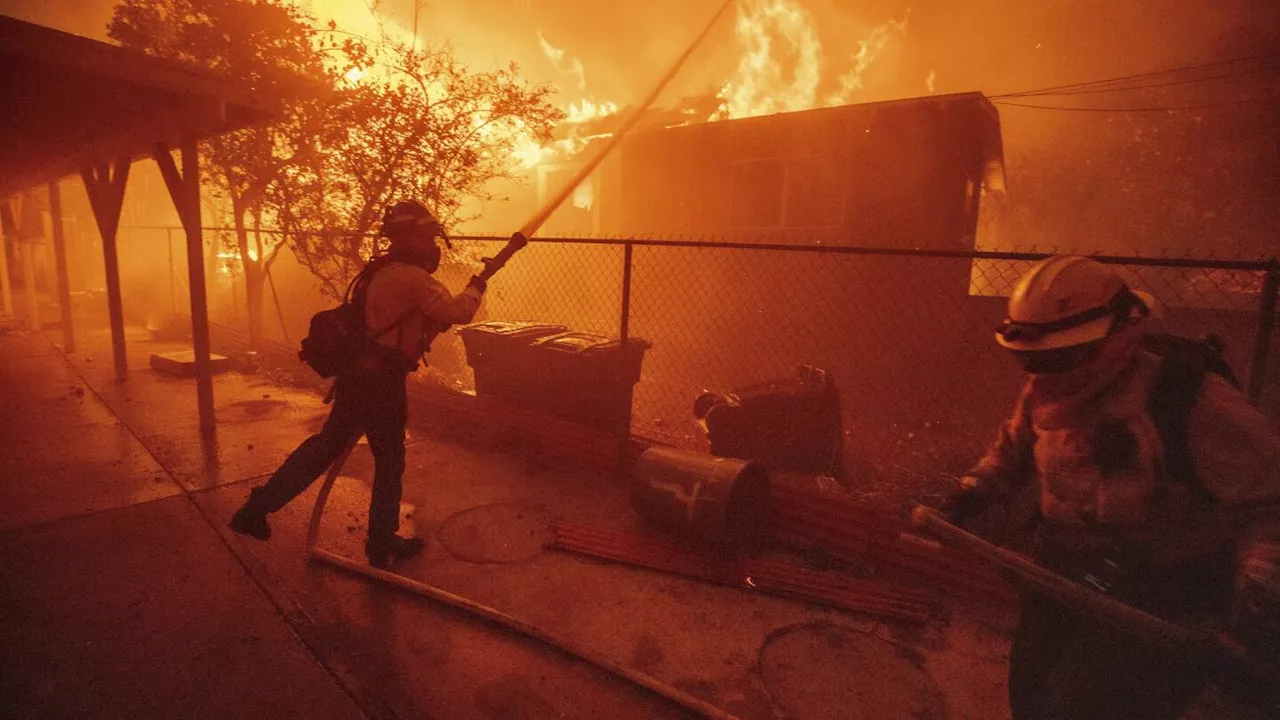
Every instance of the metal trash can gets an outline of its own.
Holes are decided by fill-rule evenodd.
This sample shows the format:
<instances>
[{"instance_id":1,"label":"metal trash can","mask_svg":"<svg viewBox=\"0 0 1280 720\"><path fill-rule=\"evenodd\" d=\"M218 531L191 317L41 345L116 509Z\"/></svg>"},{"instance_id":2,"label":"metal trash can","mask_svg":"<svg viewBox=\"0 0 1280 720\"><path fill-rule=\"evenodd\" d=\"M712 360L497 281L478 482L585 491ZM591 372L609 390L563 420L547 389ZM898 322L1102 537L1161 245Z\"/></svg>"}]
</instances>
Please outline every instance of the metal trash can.
<instances>
[{"instance_id":1,"label":"metal trash can","mask_svg":"<svg viewBox=\"0 0 1280 720\"><path fill-rule=\"evenodd\" d=\"M540 338L564 332L566 326L531 322L494 320L462 326L457 332L464 345L468 365L473 369L477 395L501 400L516 405L527 406L531 401L529 396L537 393L536 386L539 380L530 370L531 344Z\"/></svg>"},{"instance_id":2,"label":"metal trash can","mask_svg":"<svg viewBox=\"0 0 1280 720\"><path fill-rule=\"evenodd\" d=\"M543 337L534 341L530 348L530 375L537 379L536 393L530 395L531 407L554 417L612 432L624 429L629 425L635 384L639 381L644 354L652 344L641 338L628 338L624 348L617 339L591 333L571 331Z\"/></svg>"},{"instance_id":3,"label":"metal trash can","mask_svg":"<svg viewBox=\"0 0 1280 720\"><path fill-rule=\"evenodd\" d=\"M745 548L757 547L767 538L769 531L769 480L763 467L752 461L714 456L666 447L653 447L644 451L634 464L632 471L631 500L633 507L640 516L659 527L712 544Z\"/></svg>"},{"instance_id":4,"label":"metal trash can","mask_svg":"<svg viewBox=\"0 0 1280 720\"><path fill-rule=\"evenodd\" d=\"M802 364L794 377L775 380L739 389L724 395L706 392L694 400L693 413L706 431L713 455L759 461L770 470L820 474L839 478L843 470L843 424L838 392L832 379L825 371Z\"/></svg>"}]
</instances>

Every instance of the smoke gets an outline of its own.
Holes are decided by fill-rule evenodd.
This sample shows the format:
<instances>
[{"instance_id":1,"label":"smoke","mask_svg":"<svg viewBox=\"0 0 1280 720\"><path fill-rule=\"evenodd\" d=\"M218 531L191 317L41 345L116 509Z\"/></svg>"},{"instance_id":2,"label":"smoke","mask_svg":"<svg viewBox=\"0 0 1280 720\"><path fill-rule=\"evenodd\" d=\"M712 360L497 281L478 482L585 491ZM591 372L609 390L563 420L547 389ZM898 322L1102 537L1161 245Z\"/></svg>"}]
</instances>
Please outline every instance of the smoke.
<instances>
[{"instance_id":1,"label":"smoke","mask_svg":"<svg viewBox=\"0 0 1280 720\"><path fill-rule=\"evenodd\" d=\"M816 64L820 82L804 95L815 103L877 101L925 94L982 91L989 96L1267 53L1280 46L1280 4L1270 0L1187 0L1176 3L1118 3L1113 0L1053 0L1011 4L1002 0L864 0L788 0L806 13L822 55L783 58L792 65ZM562 107L586 100L624 107L639 100L717 7L719 0L621 0L613 4L581 0L471 0L465 3L421 3L418 30L424 40L451 42L460 59L479 70L516 60L529 81L558 84ZM1097 138L1129 132L1168 146L1171 154L1226 152L1203 137L1160 129L1156 114L1140 117L1109 113L1053 111L1002 105L1000 109L1012 202L1020 202L1020 185L1067 185L1053 229L1039 216L1021 232L1026 237L1066 237L1073 222L1079 235L1102 236L1109 226L1085 222L1121 212L1126 201L1104 171L1111 148ZM736 33L733 20L721 23L659 103L671 103L682 96L720 94L753 48ZM1 13L102 39L112 0L0 0ZM369 10L371 0L298 0L307 9L365 35L379 27ZM1213 133L1224 118L1252 127L1276 124L1274 103L1205 116L1203 133ZM415 0L383 0L376 4L382 28L411 38ZM1162 103L1196 104L1223 88L1207 84L1173 89L1160 96ZM1154 96L1117 94L1095 99L1119 104L1149 101ZM1278 190L1257 164L1235 175L1263 177L1264 189ZM1259 148L1258 157L1271 163L1277 152L1273 145ZM1104 185L1090 193L1081 188L1087 175ZM1238 128L1223 128L1218 135L1240 134ZM740 0L741 8L764 0ZM1087 108L1089 95L1074 100ZM1053 177L1036 177L1053 167Z\"/></svg>"},{"instance_id":2,"label":"smoke","mask_svg":"<svg viewBox=\"0 0 1280 720\"><path fill-rule=\"evenodd\" d=\"M1267 0L1189 0L1177 3L1118 3L1108 0L1008 4L1002 0L934 0L845 2L841 0L796 0L813 18L830 72L845 73L865 42L891 53L861 75L862 88L873 95L917 94L922 80L937 68L936 92L975 90L996 93L1124 74L1207 60L1280 38L1280 4ZM472 0L466 3L421 3L418 29L422 38L451 41L459 55L478 67L516 59L533 81L564 82L564 71L547 57L544 46L550 44L578 60L597 94L624 104L638 99L716 8L719 0L629 0L606 4L580 0ZM298 4L325 20L332 18L352 32L371 35L381 24L392 33L411 38L414 0L298 0ZM111 0L0 0L0 13L101 39L115 2ZM729 78L743 51L728 21L691 63L678 92L714 92ZM874 38L876 29L891 21L900 23L909 16L909 34L894 27Z\"/></svg>"}]
</instances>

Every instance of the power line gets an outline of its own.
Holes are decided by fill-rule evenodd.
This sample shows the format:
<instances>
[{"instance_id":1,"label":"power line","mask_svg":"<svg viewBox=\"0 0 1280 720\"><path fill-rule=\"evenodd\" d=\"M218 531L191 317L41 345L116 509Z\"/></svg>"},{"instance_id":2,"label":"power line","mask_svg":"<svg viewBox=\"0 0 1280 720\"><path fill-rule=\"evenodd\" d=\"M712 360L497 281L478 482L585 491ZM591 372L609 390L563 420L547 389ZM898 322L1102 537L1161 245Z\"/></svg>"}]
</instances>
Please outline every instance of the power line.
<instances>
[{"instance_id":1,"label":"power line","mask_svg":"<svg viewBox=\"0 0 1280 720\"><path fill-rule=\"evenodd\" d=\"M1168 112L1236 106L1262 101L1269 98L1257 97L1233 101L1185 105L1177 106L1115 108L1056 106L1021 103L1004 100L992 100L993 104L1011 107L1045 110L1080 112L1123 113Z\"/></svg>"},{"instance_id":2,"label":"power line","mask_svg":"<svg viewBox=\"0 0 1280 720\"><path fill-rule=\"evenodd\" d=\"M1280 65L1255 68L1236 73L1230 73L1156 83L1112 87L1086 88L1055 92L1043 91L1029 92L1013 95L995 96L996 98L1013 97L1019 98L1032 97L1052 97L1123 92L1146 89L1150 89L1208 82L1220 80L1229 80L1280 71Z\"/></svg>"},{"instance_id":3,"label":"power line","mask_svg":"<svg viewBox=\"0 0 1280 720\"><path fill-rule=\"evenodd\" d=\"M1116 83L1147 80L1184 73L1260 61L1280 59L1280 53L1271 53L1208 63L1201 63L1163 70L1119 76L1106 79L1073 83L988 96L990 100L1048 94L1053 91L1074 90L1086 88L1099 88Z\"/></svg>"}]
</instances>

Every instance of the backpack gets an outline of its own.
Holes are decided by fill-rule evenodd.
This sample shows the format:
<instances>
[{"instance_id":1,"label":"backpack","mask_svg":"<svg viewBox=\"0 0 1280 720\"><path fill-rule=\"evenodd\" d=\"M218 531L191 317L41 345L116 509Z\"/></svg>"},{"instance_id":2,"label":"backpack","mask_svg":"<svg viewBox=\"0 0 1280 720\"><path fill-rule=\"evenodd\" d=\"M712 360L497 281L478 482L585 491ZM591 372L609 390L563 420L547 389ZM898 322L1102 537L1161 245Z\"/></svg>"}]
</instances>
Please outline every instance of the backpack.
<instances>
[{"instance_id":1,"label":"backpack","mask_svg":"<svg viewBox=\"0 0 1280 720\"><path fill-rule=\"evenodd\" d=\"M1190 446L1189 418L1204 383L1206 372L1219 375L1239 391L1241 384L1223 355L1224 344L1217 335L1208 335L1201 338L1189 338L1167 333L1149 333L1143 339L1144 349L1163 358L1160 375L1147 401L1146 409L1158 431L1165 450L1165 466L1171 477L1179 484L1186 486L1202 501L1213 504L1214 498L1198 481Z\"/></svg>"},{"instance_id":2,"label":"backpack","mask_svg":"<svg viewBox=\"0 0 1280 720\"><path fill-rule=\"evenodd\" d=\"M298 358L310 367L323 378L330 378L344 373L352 366L359 352L367 342L380 336L402 324L414 311L410 311L382 330L370 337L364 319L365 294L374 274L386 264L383 256L372 259L350 283L340 305L317 313L310 320L307 336L302 339Z\"/></svg>"},{"instance_id":3,"label":"backpack","mask_svg":"<svg viewBox=\"0 0 1280 720\"><path fill-rule=\"evenodd\" d=\"M298 355L300 360L309 366L323 378L330 378L342 373L349 368L364 340L365 328L363 308L350 301L344 301L341 305L317 313L311 317L307 336L302 339Z\"/></svg>"}]
</instances>

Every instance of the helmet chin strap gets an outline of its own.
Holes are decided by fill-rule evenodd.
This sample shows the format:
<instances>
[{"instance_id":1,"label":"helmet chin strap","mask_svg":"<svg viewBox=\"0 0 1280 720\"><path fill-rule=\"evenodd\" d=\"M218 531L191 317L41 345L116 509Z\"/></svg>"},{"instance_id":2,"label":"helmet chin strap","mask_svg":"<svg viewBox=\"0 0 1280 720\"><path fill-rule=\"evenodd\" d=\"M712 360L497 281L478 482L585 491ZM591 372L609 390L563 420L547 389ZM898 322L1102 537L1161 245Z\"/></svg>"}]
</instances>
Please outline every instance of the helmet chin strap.
<instances>
[{"instance_id":1,"label":"helmet chin strap","mask_svg":"<svg viewBox=\"0 0 1280 720\"><path fill-rule=\"evenodd\" d=\"M1125 285L1112 303L1114 310L1113 321L1106 335L1110 336L1150 316L1150 310L1144 302ZM1134 310L1138 310L1138 317L1133 317Z\"/></svg>"}]
</instances>

